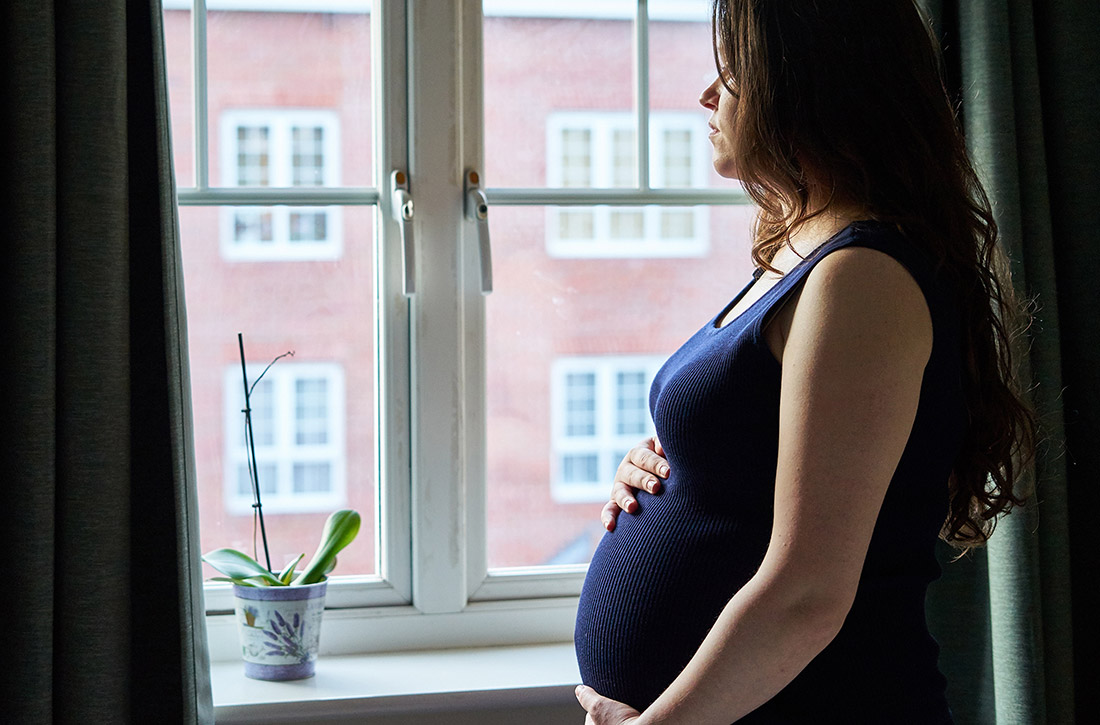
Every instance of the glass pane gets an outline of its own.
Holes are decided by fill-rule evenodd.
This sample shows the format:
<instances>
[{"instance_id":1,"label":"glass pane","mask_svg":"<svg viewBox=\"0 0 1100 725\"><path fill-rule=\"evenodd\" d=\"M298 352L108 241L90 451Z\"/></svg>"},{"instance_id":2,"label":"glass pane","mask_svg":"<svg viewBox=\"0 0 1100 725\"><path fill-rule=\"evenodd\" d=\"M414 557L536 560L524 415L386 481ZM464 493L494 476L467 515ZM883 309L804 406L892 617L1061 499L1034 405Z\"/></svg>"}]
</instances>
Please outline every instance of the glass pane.
<instances>
[{"instance_id":1,"label":"glass pane","mask_svg":"<svg viewBox=\"0 0 1100 725\"><path fill-rule=\"evenodd\" d=\"M568 483L585 483L598 480L598 457L595 453L586 455L567 455L562 457L562 479Z\"/></svg>"},{"instance_id":2,"label":"glass pane","mask_svg":"<svg viewBox=\"0 0 1100 725\"><path fill-rule=\"evenodd\" d=\"M710 112L699 105L698 99L703 89L712 82L716 74L711 43L710 22L710 3L705 0L677 0L673 2L649 2L649 87L651 112L651 181L654 187L700 187L739 188L737 181L720 178L710 166L711 151L707 136L707 122ZM680 114L673 121L670 114Z\"/></svg>"},{"instance_id":3,"label":"glass pane","mask_svg":"<svg viewBox=\"0 0 1100 725\"><path fill-rule=\"evenodd\" d=\"M707 207L673 207L661 206L631 207L601 205L592 207L548 208L545 236L547 251L554 256L565 257L617 258L632 257L698 257L706 254L709 246L709 226L710 212Z\"/></svg>"},{"instance_id":4,"label":"glass pane","mask_svg":"<svg viewBox=\"0 0 1100 725\"><path fill-rule=\"evenodd\" d=\"M615 129L612 134L613 142L613 154L612 158L613 170L613 186L620 187L627 187L636 185L635 167L637 155L636 142L636 133L634 129Z\"/></svg>"},{"instance_id":5,"label":"glass pane","mask_svg":"<svg viewBox=\"0 0 1100 725\"><path fill-rule=\"evenodd\" d=\"M165 7L163 14L166 64L170 112L170 125L177 185L182 188L194 186L193 143L193 122L194 116L193 101L191 22L190 4L173 3L173 7Z\"/></svg>"},{"instance_id":6,"label":"glass pane","mask_svg":"<svg viewBox=\"0 0 1100 725\"><path fill-rule=\"evenodd\" d=\"M312 554L328 514L340 508L354 508L362 514L362 530L354 543L340 556L339 575L376 573L375 530L374 352L373 347L373 208L339 207L341 232L336 259L295 257L296 249L275 243L246 261L235 258L231 227L224 220L237 212L231 208L181 207L180 217L188 310L188 324L202 546L204 551L228 545L252 553L253 528L252 501L243 436L243 387L236 333L243 333L250 380L254 382L270 361L288 351L295 353L274 363L255 387L250 397L258 471L272 565L278 568L300 553ZM295 207L272 207L268 214L298 214Z\"/></svg>"},{"instance_id":7,"label":"glass pane","mask_svg":"<svg viewBox=\"0 0 1100 725\"><path fill-rule=\"evenodd\" d=\"M342 3L339 12L286 12L286 2L250 2L247 10L209 10L207 23L210 178L212 186L373 186L371 156L371 49L369 0L357 4ZM256 129L265 128L268 136L262 145ZM177 158L191 149L177 149Z\"/></svg>"},{"instance_id":8,"label":"glass pane","mask_svg":"<svg viewBox=\"0 0 1100 725\"><path fill-rule=\"evenodd\" d=\"M600 214L617 208L500 207L494 207L490 220L494 249L494 293L487 298L488 460L489 563L492 568L586 562L603 532L598 516L621 456L650 432L649 382L665 358L728 303L751 277L750 232L751 207L712 207L701 212L702 226L717 233L703 240L701 256L672 258L648 253L642 241L629 243L636 256L601 258L553 254L553 229L566 213ZM640 211L658 221L661 208L646 208Z\"/></svg>"},{"instance_id":9,"label":"glass pane","mask_svg":"<svg viewBox=\"0 0 1100 725\"><path fill-rule=\"evenodd\" d=\"M644 371L635 372L619 372L616 376L616 432L620 434L641 435L645 433L647 428L648 406L648 381Z\"/></svg>"},{"instance_id":10,"label":"glass pane","mask_svg":"<svg viewBox=\"0 0 1100 725\"><path fill-rule=\"evenodd\" d=\"M615 185L609 128L588 123L578 126L555 121L555 113L625 114L627 129L633 129L633 22L636 0L601 0L598 11L586 9L572 14L542 2L534 13L530 0L485 0L483 33L486 166L486 182L490 187L513 186L527 187L562 186L608 187Z\"/></svg>"}]
</instances>

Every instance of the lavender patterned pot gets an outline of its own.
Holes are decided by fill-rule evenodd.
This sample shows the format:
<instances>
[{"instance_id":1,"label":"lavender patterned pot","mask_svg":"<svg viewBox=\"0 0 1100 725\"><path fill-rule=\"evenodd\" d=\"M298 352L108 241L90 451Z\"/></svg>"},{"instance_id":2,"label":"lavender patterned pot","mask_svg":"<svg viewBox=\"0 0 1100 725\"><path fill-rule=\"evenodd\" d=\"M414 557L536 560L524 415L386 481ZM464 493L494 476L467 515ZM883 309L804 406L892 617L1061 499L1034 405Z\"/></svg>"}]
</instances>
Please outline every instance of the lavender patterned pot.
<instances>
[{"instance_id":1,"label":"lavender patterned pot","mask_svg":"<svg viewBox=\"0 0 1100 725\"><path fill-rule=\"evenodd\" d=\"M301 586L247 587L234 585L236 616L247 677L262 680L291 680L312 677L319 648L320 631L327 581Z\"/></svg>"}]
</instances>

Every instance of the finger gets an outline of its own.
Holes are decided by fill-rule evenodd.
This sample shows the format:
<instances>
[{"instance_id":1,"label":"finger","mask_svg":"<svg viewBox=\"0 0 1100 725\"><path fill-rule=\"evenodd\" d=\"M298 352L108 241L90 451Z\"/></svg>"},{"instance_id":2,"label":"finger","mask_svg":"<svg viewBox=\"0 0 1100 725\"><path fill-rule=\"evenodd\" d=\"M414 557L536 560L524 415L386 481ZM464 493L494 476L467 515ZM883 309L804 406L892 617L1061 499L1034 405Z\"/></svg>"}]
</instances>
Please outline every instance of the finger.
<instances>
[{"instance_id":1,"label":"finger","mask_svg":"<svg viewBox=\"0 0 1100 725\"><path fill-rule=\"evenodd\" d=\"M578 700L587 713L592 722L611 725L628 721L639 715L638 711L625 704L603 696L598 693L590 687L581 684L575 691Z\"/></svg>"},{"instance_id":2,"label":"finger","mask_svg":"<svg viewBox=\"0 0 1100 725\"><path fill-rule=\"evenodd\" d=\"M622 510L617 503L613 501L609 501L603 508L601 515L601 520L604 526L607 531L614 531L617 523L618 514Z\"/></svg>"},{"instance_id":3,"label":"finger","mask_svg":"<svg viewBox=\"0 0 1100 725\"><path fill-rule=\"evenodd\" d=\"M648 445L640 445L630 450L628 454L629 462L635 466L658 476L665 479L669 474L669 467L666 459L662 456L657 454L654 449ZM651 446L654 439L650 438L648 442Z\"/></svg>"},{"instance_id":4,"label":"finger","mask_svg":"<svg viewBox=\"0 0 1100 725\"><path fill-rule=\"evenodd\" d=\"M598 718L601 713L603 701L607 700L593 689L584 685L579 685L575 690L575 694L578 700L589 716L598 721Z\"/></svg>"},{"instance_id":5,"label":"finger","mask_svg":"<svg viewBox=\"0 0 1100 725\"><path fill-rule=\"evenodd\" d=\"M651 493L657 493L662 484L654 474L641 468L633 467L625 478L627 484L636 489L641 489Z\"/></svg>"},{"instance_id":6,"label":"finger","mask_svg":"<svg viewBox=\"0 0 1100 725\"><path fill-rule=\"evenodd\" d=\"M663 458L667 458L663 447L657 437L653 435L652 440L654 445L654 449L655 453Z\"/></svg>"},{"instance_id":7,"label":"finger","mask_svg":"<svg viewBox=\"0 0 1100 725\"><path fill-rule=\"evenodd\" d=\"M613 485L610 498L622 510L632 514L638 511L639 506L635 498L634 489L627 484L620 480L616 480Z\"/></svg>"}]
</instances>

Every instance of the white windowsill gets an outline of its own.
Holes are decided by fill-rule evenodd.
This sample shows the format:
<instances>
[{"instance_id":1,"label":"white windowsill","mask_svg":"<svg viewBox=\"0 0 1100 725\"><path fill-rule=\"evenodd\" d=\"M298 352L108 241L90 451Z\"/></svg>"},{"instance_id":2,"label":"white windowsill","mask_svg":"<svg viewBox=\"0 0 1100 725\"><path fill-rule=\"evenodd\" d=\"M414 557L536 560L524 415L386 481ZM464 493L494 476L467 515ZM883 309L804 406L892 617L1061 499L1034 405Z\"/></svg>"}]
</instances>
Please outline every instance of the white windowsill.
<instances>
[{"instance_id":1,"label":"white windowsill","mask_svg":"<svg viewBox=\"0 0 1100 725\"><path fill-rule=\"evenodd\" d=\"M399 652L319 657L314 678L290 682L265 682L245 678L241 661L212 661L211 672L217 723L273 723L345 715L372 715L437 711L445 707L463 709L562 703L572 701L574 688L580 679L572 643Z\"/></svg>"}]
</instances>

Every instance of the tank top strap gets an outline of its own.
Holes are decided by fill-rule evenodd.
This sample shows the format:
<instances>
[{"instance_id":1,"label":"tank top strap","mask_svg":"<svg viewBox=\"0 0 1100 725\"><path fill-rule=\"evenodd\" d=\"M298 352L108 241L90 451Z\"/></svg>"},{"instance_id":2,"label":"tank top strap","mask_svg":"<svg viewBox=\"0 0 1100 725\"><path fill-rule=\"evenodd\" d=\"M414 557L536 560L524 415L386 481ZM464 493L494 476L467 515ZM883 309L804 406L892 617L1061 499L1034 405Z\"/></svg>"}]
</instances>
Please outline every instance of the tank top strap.
<instances>
[{"instance_id":1,"label":"tank top strap","mask_svg":"<svg viewBox=\"0 0 1100 725\"><path fill-rule=\"evenodd\" d=\"M821 245L800 262L772 289L751 324L751 333L754 338L761 339L763 330L772 317L783 307L801 286L806 276L823 258L840 249L851 247L863 247L875 249L892 257L904 266L921 288L935 320L944 303L941 291L936 283L933 267L926 253L910 241L892 224L868 220L853 222Z\"/></svg>"}]
</instances>

